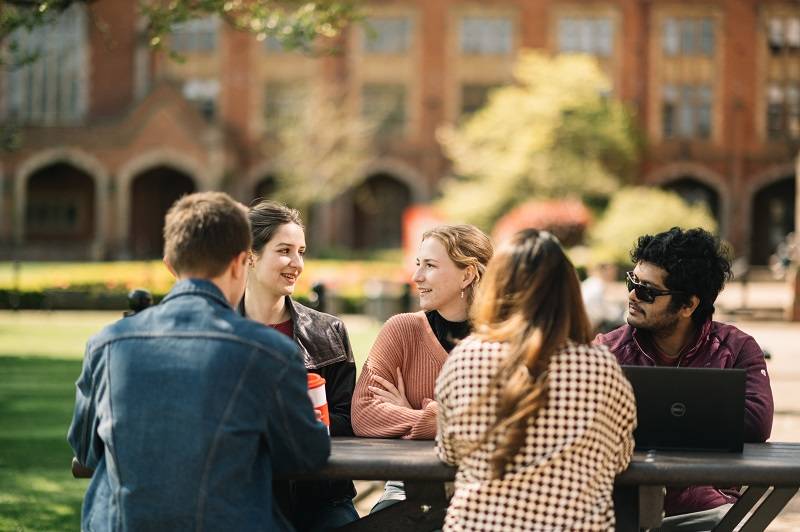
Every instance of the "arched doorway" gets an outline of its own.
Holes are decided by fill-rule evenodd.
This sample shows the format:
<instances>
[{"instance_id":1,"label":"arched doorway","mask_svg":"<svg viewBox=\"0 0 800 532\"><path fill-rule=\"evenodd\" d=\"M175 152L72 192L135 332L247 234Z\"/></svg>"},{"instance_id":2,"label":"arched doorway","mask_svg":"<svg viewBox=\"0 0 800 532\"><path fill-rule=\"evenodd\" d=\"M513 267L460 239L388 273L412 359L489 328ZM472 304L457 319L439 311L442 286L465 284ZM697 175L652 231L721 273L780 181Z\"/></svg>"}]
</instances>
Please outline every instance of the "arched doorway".
<instances>
[{"instance_id":1,"label":"arched doorway","mask_svg":"<svg viewBox=\"0 0 800 532\"><path fill-rule=\"evenodd\" d=\"M276 180L274 176L266 176L259 181L254 188L251 200L262 199L271 199L275 193L277 186Z\"/></svg>"},{"instance_id":2,"label":"arched doorway","mask_svg":"<svg viewBox=\"0 0 800 532\"><path fill-rule=\"evenodd\" d=\"M411 203L412 193L407 185L388 174L380 173L371 176L353 190L353 222L354 248L360 250L395 248L402 246L402 221L403 213Z\"/></svg>"},{"instance_id":3,"label":"arched doorway","mask_svg":"<svg viewBox=\"0 0 800 532\"><path fill-rule=\"evenodd\" d=\"M171 205L180 197L195 191L195 185L192 179L184 173L165 166L160 166L141 173L132 182L130 199L131 203L130 232L130 248L132 255L136 258L160 258L163 253L163 227L165 214Z\"/></svg>"},{"instance_id":4,"label":"arched doorway","mask_svg":"<svg viewBox=\"0 0 800 532\"><path fill-rule=\"evenodd\" d=\"M45 167L32 174L27 181L25 213L24 240L28 242L71 243L89 243L95 238L95 183L90 175L67 163L57 163Z\"/></svg>"},{"instance_id":5,"label":"arched doorway","mask_svg":"<svg viewBox=\"0 0 800 532\"><path fill-rule=\"evenodd\" d=\"M691 205L701 204L705 204L717 222L718 227L721 227L720 208L720 201L718 192L713 188L706 184L694 178L688 177L681 177L663 185L663 189L677 193L682 198Z\"/></svg>"},{"instance_id":6,"label":"arched doorway","mask_svg":"<svg viewBox=\"0 0 800 532\"><path fill-rule=\"evenodd\" d=\"M750 260L752 264L761 265L768 264L770 255L775 252L777 247L789 232L795 231L795 204L796 184L794 176L787 176L760 189L753 197L752 210L752 226L751 255Z\"/></svg>"}]
</instances>

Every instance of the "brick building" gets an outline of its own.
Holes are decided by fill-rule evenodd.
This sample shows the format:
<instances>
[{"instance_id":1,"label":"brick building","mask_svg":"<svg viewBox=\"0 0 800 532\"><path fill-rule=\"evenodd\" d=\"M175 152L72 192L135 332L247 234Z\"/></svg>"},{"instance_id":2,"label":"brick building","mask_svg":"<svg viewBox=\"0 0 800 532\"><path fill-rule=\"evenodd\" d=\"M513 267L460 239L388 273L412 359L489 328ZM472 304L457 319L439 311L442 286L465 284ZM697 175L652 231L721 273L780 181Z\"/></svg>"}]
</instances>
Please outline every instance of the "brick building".
<instances>
[{"instance_id":1,"label":"brick building","mask_svg":"<svg viewBox=\"0 0 800 532\"><path fill-rule=\"evenodd\" d=\"M763 263L786 233L795 229L798 151L800 147L800 4L794 0L640 0L372 1L367 11L371 32L357 26L341 37L341 55L312 57L282 51L277 43L234 31L215 19L193 21L175 30L170 45L186 59L178 63L148 50L134 1L105 0L71 7L54 26L27 36L27 46L45 45L40 59L30 66L0 74L0 117L21 124L22 146L0 159L0 257L114 258L159 256L162 213L178 195L195 190L224 189L243 201L271 192L274 165L263 143L273 124L288 117L316 90L334 87L344 91L349 112L381 119L374 159L361 170L361 184L317 210L311 234L315 247L379 248L400 245L402 212L407 205L432 199L449 166L436 142L435 129L479 108L491 88L509 82L516 50L535 47L557 53L583 52L595 55L612 80L615 93L636 110L649 144L638 177L642 183L673 189L692 201L706 201L719 221L722 235L754 263Z\"/></svg>"}]
</instances>

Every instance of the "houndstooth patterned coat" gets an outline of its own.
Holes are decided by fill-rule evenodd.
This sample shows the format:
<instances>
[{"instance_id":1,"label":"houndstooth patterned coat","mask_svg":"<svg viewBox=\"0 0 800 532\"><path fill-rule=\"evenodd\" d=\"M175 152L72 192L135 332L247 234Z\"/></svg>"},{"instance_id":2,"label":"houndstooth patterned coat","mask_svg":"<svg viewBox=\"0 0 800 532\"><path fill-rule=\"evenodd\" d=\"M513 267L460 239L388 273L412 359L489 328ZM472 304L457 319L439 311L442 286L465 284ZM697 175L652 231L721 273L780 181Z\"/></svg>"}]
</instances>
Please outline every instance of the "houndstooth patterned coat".
<instances>
[{"instance_id":1,"label":"houndstooth patterned coat","mask_svg":"<svg viewBox=\"0 0 800 532\"><path fill-rule=\"evenodd\" d=\"M518 454L507 467L504 480L492 479L489 459L496 446L497 437L493 437L475 448L494 421L499 391L487 389L509 347L504 343L482 341L471 335L452 351L437 380L435 394L439 407L436 447L441 460L458 466L454 493L445 520L444 530L565 530L586 531L615 529L612 492L615 475L627 468L632 452L636 413L632 390L613 356L602 346L580 345L570 342L551 358L547 377L548 401L529 422L525 441Z\"/></svg>"}]
</instances>

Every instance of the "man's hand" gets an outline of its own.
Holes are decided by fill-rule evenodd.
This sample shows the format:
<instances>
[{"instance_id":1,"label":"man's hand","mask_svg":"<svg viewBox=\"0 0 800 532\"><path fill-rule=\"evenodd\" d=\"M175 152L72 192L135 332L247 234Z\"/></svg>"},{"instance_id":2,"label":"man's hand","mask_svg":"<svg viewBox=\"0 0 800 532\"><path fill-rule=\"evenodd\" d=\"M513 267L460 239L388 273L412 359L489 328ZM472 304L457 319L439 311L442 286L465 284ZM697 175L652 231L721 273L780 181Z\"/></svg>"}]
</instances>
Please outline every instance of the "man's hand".
<instances>
[{"instance_id":1,"label":"man's hand","mask_svg":"<svg viewBox=\"0 0 800 532\"><path fill-rule=\"evenodd\" d=\"M374 378L383 388L369 386L368 388L379 402L383 402L411 409L413 409L407 399L405 391L404 384L400 368L397 368L397 387L386 379L374 374Z\"/></svg>"}]
</instances>

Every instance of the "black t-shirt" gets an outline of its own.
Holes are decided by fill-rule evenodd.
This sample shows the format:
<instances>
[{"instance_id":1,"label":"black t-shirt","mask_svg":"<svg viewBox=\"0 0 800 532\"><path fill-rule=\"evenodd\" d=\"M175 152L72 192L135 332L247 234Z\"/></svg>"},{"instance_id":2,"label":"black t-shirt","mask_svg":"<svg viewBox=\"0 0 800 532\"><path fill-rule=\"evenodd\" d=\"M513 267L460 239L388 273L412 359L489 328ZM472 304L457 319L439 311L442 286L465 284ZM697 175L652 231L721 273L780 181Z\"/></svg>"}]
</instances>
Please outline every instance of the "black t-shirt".
<instances>
[{"instance_id":1,"label":"black t-shirt","mask_svg":"<svg viewBox=\"0 0 800 532\"><path fill-rule=\"evenodd\" d=\"M439 342L445 351L449 353L455 346L457 341L462 339L469 335L471 331L471 326L469 321L452 322L445 319L435 310L426 312L427 320Z\"/></svg>"}]
</instances>

